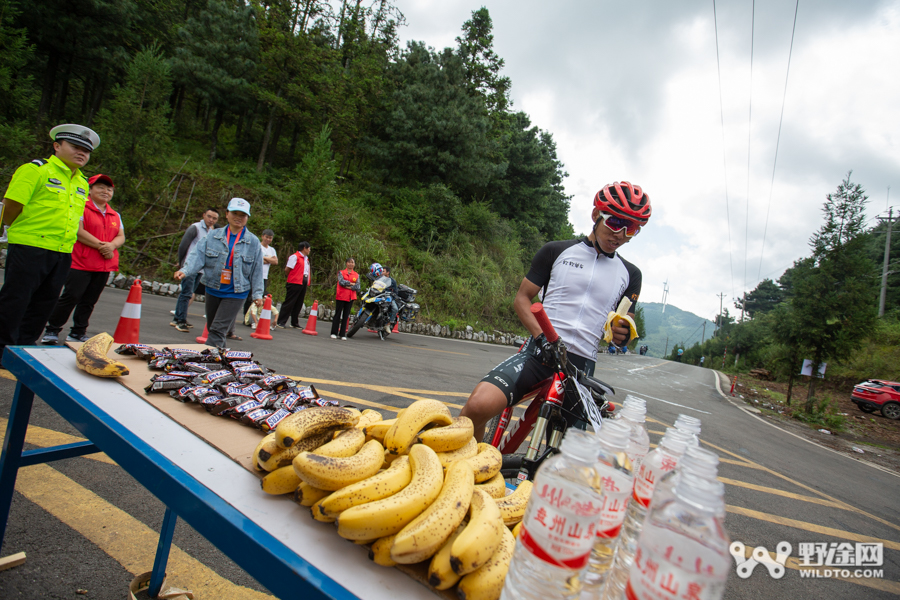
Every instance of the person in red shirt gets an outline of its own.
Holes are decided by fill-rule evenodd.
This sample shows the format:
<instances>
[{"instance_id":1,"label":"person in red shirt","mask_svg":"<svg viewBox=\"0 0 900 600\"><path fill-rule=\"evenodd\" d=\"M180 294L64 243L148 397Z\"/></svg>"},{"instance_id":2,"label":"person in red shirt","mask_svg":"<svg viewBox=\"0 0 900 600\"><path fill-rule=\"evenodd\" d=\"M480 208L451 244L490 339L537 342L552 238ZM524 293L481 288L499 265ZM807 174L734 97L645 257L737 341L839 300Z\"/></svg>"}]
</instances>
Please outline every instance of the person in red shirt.
<instances>
[{"instance_id":1,"label":"person in red shirt","mask_svg":"<svg viewBox=\"0 0 900 600\"><path fill-rule=\"evenodd\" d=\"M357 292L360 288L359 274L354 271L355 262L352 257L347 259L345 270L339 272L336 294L336 310L332 321L331 338L336 340L338 336L343 340L347 340L346 333L347 321L351 312L353 301L357 299Z\"/></svg>"},{"instance_id":2,"label":"person in red shirt","mask_svg":"<svg viewBox=\"0 0 900 600\"><path fill-rule=\"evenodd\" d=\"M73 323L67 341L86 341L89 337L86 332L92 312L107 282L109 273L118 269L118 250L125 242L124 229L120 215L108 204L114 194L114 183L108 175L98 174L89 179L89 196L77 232L77 240L72 251L72 264L67 276L65 287L45 327L45 334L42 339L42 344L57 344L60 332L74 310Z\"/></svg>"},{"instance_id":3,"label":"person in red shirt","mask_svg":"<svg viewBox=\"0 0 900 600\"><path fill-rule=\"evenodd\" d=\"M286 296L276 326L284 330L289 317L293 328L301 328L299 321L299 314L302 309L307 289L311 279L311 270L309 258L311 248L309 242L303 241L298 246L298 251L290 256L285 267L285 274L287 278L286 287Z\"/></svg>"}]
</instances>

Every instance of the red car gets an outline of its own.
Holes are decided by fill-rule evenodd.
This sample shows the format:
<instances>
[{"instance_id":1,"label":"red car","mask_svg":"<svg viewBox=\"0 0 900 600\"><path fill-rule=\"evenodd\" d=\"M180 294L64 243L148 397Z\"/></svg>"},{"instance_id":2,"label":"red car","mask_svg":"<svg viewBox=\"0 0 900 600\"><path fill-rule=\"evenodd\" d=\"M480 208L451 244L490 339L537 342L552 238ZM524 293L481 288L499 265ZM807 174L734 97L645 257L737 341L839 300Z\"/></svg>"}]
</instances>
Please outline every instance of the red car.
<instances>
[{"instance_id":1,"label":"red car","mask_svg":"<svg viewBox=\"0 0 900 600\"><path fill-rule=\"evenodd\" d=\"M855 385L850 399L864 412L871 413L879 410L884 417L895 420L900 419L900 383L889 381L872 379Z\"/></svg>"}]
</instances>

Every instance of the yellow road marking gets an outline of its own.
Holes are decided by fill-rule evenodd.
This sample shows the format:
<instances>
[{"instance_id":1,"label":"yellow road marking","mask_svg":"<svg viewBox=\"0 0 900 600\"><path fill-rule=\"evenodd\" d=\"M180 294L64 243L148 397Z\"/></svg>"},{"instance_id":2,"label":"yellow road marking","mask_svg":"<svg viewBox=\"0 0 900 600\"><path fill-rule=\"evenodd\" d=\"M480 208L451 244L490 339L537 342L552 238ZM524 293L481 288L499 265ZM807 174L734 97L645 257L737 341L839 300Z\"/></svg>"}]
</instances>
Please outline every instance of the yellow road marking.
<instances>
[{"instance_id":1,"label":"yellow road marking","mask_svg":"<svg viewBox=\"0 0 900 600\"><path fill-rule=\"evenodd\" d=\"M0 377L14 381L17 381L16 377L11 373L5 369L1 368L0 369Z\"/></svg>"},{"instance_id":2,"label":"yellow road marking","mask_svg":"<svg viewBox=\"0 0 900 600\"><path fill-rule=\"evenodd\" d=\"M727 512L741 515L776 524L821 534L837 538L860 542L877 543L883 543L885 548L900 550L900 543L884 539L855 533L779 516L732 505L726 505Z\"/></svg>"},{"instance_id":3,"label":"yellow road marking","mask_svg":"<svg viewBox=\"0 0 900 600\"><path fill-rule=\"evenodd\" d=\"M358 398L337 393L324 390L316 390L323 396L356 404L360 404L384 410L391 411L397 413L404 407L395 407Z\"/></svg>"},{"instance_id":4,"label":"yellow road marking","mask_svg":"<svg viewBox=\"0 0 900 600\"><path fill-rule=\"evenodd\" d=\"M759 470L765 470L763 467L743 461L734 460L720 457L719 460L720 463L730 464L738 466L743 467Z\"/></svg>"},{"instance_id":5,"label":"yellow road marking","mask_svg":"<svg viewBox=\"0 0 900 600\"><path fill-rule=\"evenodd\" d=\"M45 448L60 445L86 441L84 438L79 437L36 426L29 425L26 432L26 443ZM118 465L113 460L103 453L98 452L90 455L85 455L84 458L89 458L101 462L113 465ZM0 419L0 444L4 438L8 420L6 419Z\"/></svg>"},{"instance_id":6,"label":"yellow road marking","mask_svg":"<svg viewBox=\"0 0 900 600\"><path fill-rule=\"evenodd\" d=\"M17 491L89 540L135 576L152 568L158 541L158 533L47 465L36 465L19 470L16 487ZM197 597L240 600L271 599L269 595L232 583L173 544L171 548L167 570L170 575L168 583L174 586L192 590Z\"/></svg>"},{"instance_id":7,"label":"yellow road marking","mask_svg":"<svg viewBox=\"0 0 900 600\"><path fill-rule=\"evenodd\" d=\"M324 384L349 387L353 387L391 394L399 392L417 394L425 394L435 396L449 396L467 398L471 394L465 393L438 391L395 387L330 380L312 378L289 375L291 378L308 383Z\"/></svg>"},{"instance_id":8,"label":"yellow road marking","mask_svg":"<svg viewBox=\"0 0 900 600\"><path fill-rule=\"evenodd\" d=\"M801 501L841 509L842 505L837 502L794 493L785 491L775 488L753 484L728 478L718 477L719 481L732 486L744 488L784 497Z\"/></svg>"}]
</instances>

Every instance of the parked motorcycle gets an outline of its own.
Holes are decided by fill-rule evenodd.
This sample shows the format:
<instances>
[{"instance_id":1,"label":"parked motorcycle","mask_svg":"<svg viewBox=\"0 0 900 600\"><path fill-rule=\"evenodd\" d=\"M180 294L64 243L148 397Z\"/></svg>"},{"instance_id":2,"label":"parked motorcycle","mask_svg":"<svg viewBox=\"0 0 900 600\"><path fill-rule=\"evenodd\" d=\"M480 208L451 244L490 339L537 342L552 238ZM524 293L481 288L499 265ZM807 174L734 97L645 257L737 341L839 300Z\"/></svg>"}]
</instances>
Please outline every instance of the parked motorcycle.
<instances>
[{"instance_id":1,"label":"parked motorcycle","mask_svg":"<svg viewBox=\"0 0 900 600\"><path fill-rule=\"evenodd\" d=\"M414 302L417 291L405 285L398 285L398 291L397 297L393 298L389 288L391 281L389 277L380 277L374 281L361 299L361 306L347 334L348 339L353 337L358 330L364 326L369 329L377 332L381 339L385 339L390 333L390 329L384 326L390 324L389 318L390 306L392 299L396 301L398 308L398 319L405 321L413 321L417 318L420 308L418 304Z\"/></svg>"}]
</instances>

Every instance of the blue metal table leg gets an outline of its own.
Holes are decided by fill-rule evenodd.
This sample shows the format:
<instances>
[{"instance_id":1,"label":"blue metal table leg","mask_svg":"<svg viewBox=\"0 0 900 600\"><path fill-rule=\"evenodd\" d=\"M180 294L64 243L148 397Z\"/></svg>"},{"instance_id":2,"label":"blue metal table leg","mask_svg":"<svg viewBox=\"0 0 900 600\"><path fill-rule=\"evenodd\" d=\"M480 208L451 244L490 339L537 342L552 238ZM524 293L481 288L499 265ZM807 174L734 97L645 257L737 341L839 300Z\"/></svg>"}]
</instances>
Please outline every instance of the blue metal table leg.
<instances>
[{"instance_id":1,"label":"blue metal table leg","mask_svg":"<svg viewBox=\"0 0 900 600\"><path fill-rule=\"evenodd\" d=\"M156 598L160 591L165 578L165 573L175 526L177 519L177 515L167 506L161 530L154 565L151 574L148 591L148 595L152 598Z\"/></svg>"},{"instance_id":2,"label":"blue metal table leg","mask_svg":"<svg viewBox=\"0 0 900 600\"><path fill-rule=\"evenodd\" d=\"M26 433L34 398L34 393L18 381L11 409L8 424L0 457L0 548L2 546L9 515L18 470L20 466Z\"/></svg>"}]
</instances>

